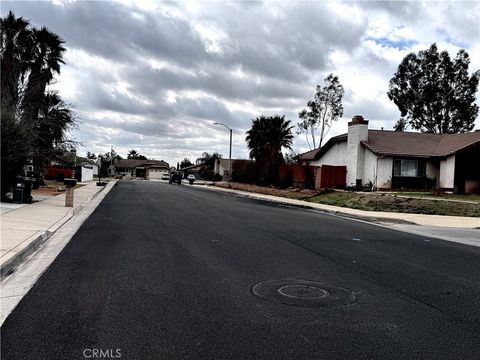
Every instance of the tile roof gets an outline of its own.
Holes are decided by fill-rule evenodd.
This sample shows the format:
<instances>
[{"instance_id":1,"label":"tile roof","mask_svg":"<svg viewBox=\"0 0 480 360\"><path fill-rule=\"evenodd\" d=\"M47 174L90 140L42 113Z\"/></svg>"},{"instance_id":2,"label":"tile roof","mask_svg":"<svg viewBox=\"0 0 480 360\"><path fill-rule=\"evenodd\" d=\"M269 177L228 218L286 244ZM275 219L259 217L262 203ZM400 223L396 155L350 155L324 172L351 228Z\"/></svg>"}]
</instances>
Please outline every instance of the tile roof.
<instances>
[{"instance_id":1,"label":"tile roof","mask_svg":"<svg viewBox=\"0 0 480 360\"><path fill-rule=\"evenodd\" d=\"M324 153L328 151L332 145L338 142L343 141L347 141L347 134L343 134L330 138L325 145L320 148L315 149L298 155L299 160L303 161L307 161L319 159Z\"/></svg>"},{"instance_id":2,"label":"tile roof","mask_svg":"<svg viewBox=\"0 0 480 360\"><path fill-rule=\"evenodd\" d=\"M158 167L162 167L169 168L169 164L162 160L149 160L129 159L118 159L120 160L115 160L115 164L114 162L115 167L122 168L130 168L143 167L147 168Z\"/></svg>"},{"instance_id":3,"label":"tile roof","mask_svg":"<svg viewBox=\"0 0 480 360\"><path fill-rule=\"evenodd\" d=\"M443 157L451 155L460 150L476 143L480 142L480 131L468 133L456 134L436 134L408 132L401 132L378 130L368 130L368 140L361 143L375 154L380 155L411 156L416 157Z\"/></svg>"},{"instance_id":4,"label":"tile roof","mask_svg":"<svg viewBox=\"0 0 480 360\"><path fill-rule=\"evenodd\" d=\"M392 156L433 157L445 157L451 155L464 148L480 142L480 131L476 131L468 133L452 134L436 134L412 132L401 132L382 130L368 130L368 140L362 142L363 145L377 155ZM305 161L318 159L334 144L341 141L347 141L347 134L343 134L332 138L321 148L312 150L299 155L299 159Z\"/></svg>"}]
</instances>

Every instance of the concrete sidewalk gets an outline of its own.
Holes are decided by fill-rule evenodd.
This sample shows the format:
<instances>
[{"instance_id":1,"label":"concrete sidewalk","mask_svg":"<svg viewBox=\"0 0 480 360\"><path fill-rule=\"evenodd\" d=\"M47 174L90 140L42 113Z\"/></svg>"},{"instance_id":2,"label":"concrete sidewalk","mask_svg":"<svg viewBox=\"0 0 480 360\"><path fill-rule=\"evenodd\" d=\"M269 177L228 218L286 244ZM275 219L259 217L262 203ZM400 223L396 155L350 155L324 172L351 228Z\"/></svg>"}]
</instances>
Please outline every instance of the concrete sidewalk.
<instances>
[{"instance_id":1,"label":"concrete sidewalk","mask_svg":"<svg viewBox=\"0 0 480 360\"><path fill-rule=\"evenodd\" d=\"M7 206L9 211L1 213L1 234L0 267L1 279L20 264L66 222L76 214L92 199L101 192L104 188L96 185L96 182L92 181L86 185L76 189L74 195L74 208L65 207L65 194L50 197L42 201L12 209Z\"/></svg>"},{"instance_id":2,"label":"concrete sidewalk","mask_svg":"<svg viewBox=\"0 0 480 360\"><path fill-rule=\"evenodd\" d=\"M330 213L373 221L394 222L407 223L426 226L430 226L450 228L473 229L480 229L480 218L453 216L431 215L372 211L368 211L335 206L279 197L270 195L255 193L212 186L202 186L207 189L235 194L251 198L279 203L285 205L294 206L322 211Z\"/></svg>"}]
</instances>

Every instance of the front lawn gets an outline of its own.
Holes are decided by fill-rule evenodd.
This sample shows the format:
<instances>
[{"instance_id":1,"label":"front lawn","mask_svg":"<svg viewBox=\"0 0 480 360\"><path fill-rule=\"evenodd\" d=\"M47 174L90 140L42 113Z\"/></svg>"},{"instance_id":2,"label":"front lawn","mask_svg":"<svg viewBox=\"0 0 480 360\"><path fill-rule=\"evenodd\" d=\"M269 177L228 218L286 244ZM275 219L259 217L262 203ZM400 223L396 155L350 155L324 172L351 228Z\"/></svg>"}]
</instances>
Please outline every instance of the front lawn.
<instances>
[{"instance_id":1,"label":"front lawn","mask_svg":"<svg viewBox=\"0 0 480 360\"><path fill-rule=\"evenodd\" d=\"M307 201L350 208L373 211L399 212L404 213L428 214L457 216L480 217L480 203L454 202L437 199L420 199L413 196L409 197L405 193L400 196L384 195L378 195L374 193L365 193L343 192L335 191L333 192L326 192L309 198Z\"/></svg>"},{"instance_id":2,"label":"front lawn","mask_svg":"<svg viewBox=\"0 0 480 360\"><path fill-rule=\"evenodd\" d=\"M310 202L370 211L378 211L408 213L476 217L480 217L480 195L444 195L438 196L428 193L379 193L375 192L369 193L338 191L330 190L318 191L296 188L280 189L273 187L265 187L248 184L229 182L221 182L215 184L217 186L256 193L271 195Z\"/></svg>"}]
</instances>

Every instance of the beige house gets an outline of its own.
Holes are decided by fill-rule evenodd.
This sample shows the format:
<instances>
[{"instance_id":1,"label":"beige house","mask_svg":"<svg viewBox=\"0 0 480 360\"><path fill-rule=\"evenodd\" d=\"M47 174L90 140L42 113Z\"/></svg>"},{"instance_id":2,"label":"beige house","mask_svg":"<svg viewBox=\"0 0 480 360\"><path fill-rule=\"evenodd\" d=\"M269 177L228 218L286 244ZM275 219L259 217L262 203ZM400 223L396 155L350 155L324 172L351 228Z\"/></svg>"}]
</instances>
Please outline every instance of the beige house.
<instances>
[{"instance_id":1,"label":"beige house","mask_svg":"<svg viewBox=\"0 0 480 360\"><path fill-rule=\"evenodd\" d=\"M347 167L346 185L364 185L372 182L374 189L426 189L435 188L458 193L472 193L480 191L480 131L458 134L433 134L410 132L400 132L368 129L368 121L361 116L357 115L348 124L348 132L332 138L321 148L301 154L298 158L302 163L317 166L330 165Z\"/></svg>"},{"instance_id":2,"label":"beige house","mask_svg":"<svg viewBox=\"0 0 480 360\"><path fill-rule=\"evenodd\" d=\"M123 176L144 178L149 179L161 179L163 175L169 175L169 164L162 160L149 160L127 159L121 159L115 161L114 165L115 169L115 174Z\"/></svg>"}]
</instances>

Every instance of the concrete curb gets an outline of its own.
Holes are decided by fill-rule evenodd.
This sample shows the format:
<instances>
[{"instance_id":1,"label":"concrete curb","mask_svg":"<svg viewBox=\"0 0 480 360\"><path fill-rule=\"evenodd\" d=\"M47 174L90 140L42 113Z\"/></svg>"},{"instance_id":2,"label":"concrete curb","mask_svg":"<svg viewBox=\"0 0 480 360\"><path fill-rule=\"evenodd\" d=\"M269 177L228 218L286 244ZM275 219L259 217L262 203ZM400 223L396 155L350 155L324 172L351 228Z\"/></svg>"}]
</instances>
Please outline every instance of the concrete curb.
<instances>
[{"instance_id":1,"label":"concrete curb","mask_svg":"<svg viewBox=\"0 0 480 360\"><path fill-rule=\"evenodd\" d=\"M271 195L260 194L247 192L245 191L207 185L201 187L210 190L228 193L234 195L278 204L286 206L301 208L338 216L366 221L377 223L378 222L398 224L404 224L417 225L421 226L426 224L412 220L400 219L371 215L352 214L348 212L346 207L346 211L342 211L342 208L336 210L324 208L320 206L321 204L310 205L310 203L299 200L284 200L280 197L276 197ZM405 213L406 216L411 217L412 215L419 216L423 216L420 214L415 214ZM469 228L479 228L470 226ZM269 199L265 196L271 197ZM480 225L480 218L479 223Z\"/></svg>"},{"instance_id":2,"label":"concrete curb","mask_svg":"<svg viewBox=\"0 0 480 360\"><path fill-rule=\"evenodd\" d=\"M282 201L281 199L270 199L259 196L255 193L247 193L243 191L241 192L238 190L224 188L208 185L202 186L202 187L210 190L223 192L232 194L237 196L274 203L285 206L300 208L309 210L313 210L318 212L327 214L331 214L348 218L356 219L373 222L386 222L403 224L418 225L410 221L404 220L399 220L388 218L355 215L340 211L324 209L321 209L311 205L305 204L297 204L286 201Z\"/></svg>"},{"instance_id":3,"label":"concrete curb","mask_svg":"<svg viewBox=\"0 0 480 360\"><path fill-rule=\"evenodd\" d=\"M34 234L35 238L31 240L27 239L28 244L14 256L1 265L0 263L0 280L2 280L15 270L20 265L23 263L52 236L68 221L77 214L92 200L101 193L104 192L108 193L117 181L110 181L104 188L100 188L90 195L88 196L86 200L76 206L63 217L45 231L39 234ZM108 186L111 182L112 186Z\"/></svg>"}]
</instances>

